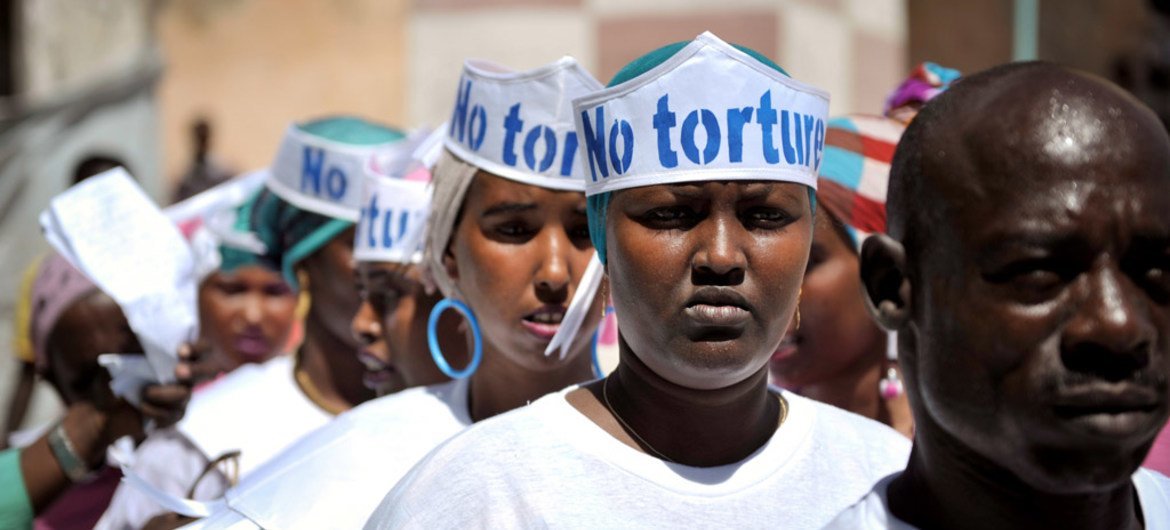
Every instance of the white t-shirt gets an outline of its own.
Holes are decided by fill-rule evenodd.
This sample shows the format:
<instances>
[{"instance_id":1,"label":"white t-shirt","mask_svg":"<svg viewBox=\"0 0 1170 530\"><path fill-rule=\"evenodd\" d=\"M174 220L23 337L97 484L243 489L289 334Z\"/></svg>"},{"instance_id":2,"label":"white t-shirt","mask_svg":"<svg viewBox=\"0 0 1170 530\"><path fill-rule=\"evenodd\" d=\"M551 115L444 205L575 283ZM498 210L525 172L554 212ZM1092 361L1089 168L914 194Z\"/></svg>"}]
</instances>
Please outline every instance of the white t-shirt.
<instances>
[{"instance_id":1,"label":"white t-shirt","mask_svg":"<svg viewBox=\"0 0 1170 530\"><path fill-rule=\"evenodd\" d=\"M901 474L897 472L883 479L875 485L869 494L835 518L825 530L913 530L917 528L891 514L888 509L888 485ZM1143 513L1145 521L1145 530L1170 530L1170 479L1156 472L1142 468L1133 475L1133 481Z\"/></svg>"},{"instance_id":2,"label":"white t-shirt","mask_svg":"<svg viewBox=\"0 0 1170 530\"><path fill-rule=\"evenodd\" d=\"M389 489L431 450L470 424L467 379L410 389L368 402L338 417L335 421L304 438L225 494L228 511L215 514L190 528L273 528L280 529L359 528Z\"/></svg>"},{"instance_id":3,"label":"white t-shirt","mask_svg":"<svg viewBox=\"0 0 1170 530\"><path fill-rule=\"evenodd\" d=\"M299 438L330 421L333 417L308 399L295 382L293 357L284 355L260 364L243 365L194 395L183 418L176 426L154 432L138 447L130 464L131 471L162 491L184 497L209 463L227 451L240 450L239 474L243 478ZM117 489L109 507L97 525L99 529L139 528L152 518L167 511L145 493L124 482ZM217 469L208 473L195 490L195 500L211 500L221 497L229 485L227 478Z\"/></svg>"},{"instance_id":4,"label":"white t-shirt","mask_svg":"<svg viewBox=\"0 0 1170 530\"><path fill-rule=\"evenodd\" d=\"M787 420L764 446L737 464L706 468L670 464L634 449L611 436L566 401L569 389L543 397L529 406L477 424L440 446L398 483L367 522L366 529L403 528L511 528L539 526L557 528L668 528L691 527L818 529L844 509L865 495L879 478L905 467L911 443L889 427L837 408L784 392L791 406Z\"/></svg>"}]
</instances>

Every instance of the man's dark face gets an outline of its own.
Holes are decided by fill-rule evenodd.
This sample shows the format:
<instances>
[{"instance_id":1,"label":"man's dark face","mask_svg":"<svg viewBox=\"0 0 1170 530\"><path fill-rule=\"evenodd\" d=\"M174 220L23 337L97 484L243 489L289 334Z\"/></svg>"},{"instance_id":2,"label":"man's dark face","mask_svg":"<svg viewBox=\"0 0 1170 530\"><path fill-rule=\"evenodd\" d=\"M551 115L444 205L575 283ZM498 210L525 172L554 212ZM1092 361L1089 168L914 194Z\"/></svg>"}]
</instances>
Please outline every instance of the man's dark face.
<instances>
[{"instance_id":1,"label":"man's dark face","mask_svg":"<svg viewBox=\"0 0 1170 530\"><path fill-rule=\"evenodd\" d=\"M971 115L954 123L967 131L937 148L951 157L927 162L935 174L947 167L953 172L936 189L947 215L931 229L917 254L912 315L916 349L913 384L916 413L926 412L933 424L1036 489L1056 493L1088 492L1124 483L1137 468L1169 413L1170 347L1170 145L1153 116L1129 111L1112 98L1080 97L1053 88L1051 104L1006 111L992 120ZM971 163L956 163L956 154Z\"/></svg>"}]
</instances>

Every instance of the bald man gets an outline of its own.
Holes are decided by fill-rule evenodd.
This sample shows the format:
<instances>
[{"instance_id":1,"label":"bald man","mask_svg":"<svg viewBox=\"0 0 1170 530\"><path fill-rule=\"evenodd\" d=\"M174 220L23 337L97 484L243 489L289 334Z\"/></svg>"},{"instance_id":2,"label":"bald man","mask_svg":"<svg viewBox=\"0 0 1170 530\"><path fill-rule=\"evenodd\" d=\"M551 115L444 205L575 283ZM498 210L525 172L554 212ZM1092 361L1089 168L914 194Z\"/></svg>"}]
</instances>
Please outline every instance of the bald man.
<instances>
[{"instance_id":1,"label":"bald man","mask_svg":"<svg viewBox=\"0 0 1170 530\"><path fill-rule=\"evenodd\" d=\"M889 236L870 237L862 250L862 278L878 322L899 335L899 352L916 426L915 444L907 469L878 483L872 492L836 520L830 528L1170 529L1170 479L1138 467L1170 413L1170 141L1157 117L1133 98L1102 79L1044 63L1016 63L970 76L927 105L905 132L894 158L888 201Z\"/></svg>"}]
</instances>

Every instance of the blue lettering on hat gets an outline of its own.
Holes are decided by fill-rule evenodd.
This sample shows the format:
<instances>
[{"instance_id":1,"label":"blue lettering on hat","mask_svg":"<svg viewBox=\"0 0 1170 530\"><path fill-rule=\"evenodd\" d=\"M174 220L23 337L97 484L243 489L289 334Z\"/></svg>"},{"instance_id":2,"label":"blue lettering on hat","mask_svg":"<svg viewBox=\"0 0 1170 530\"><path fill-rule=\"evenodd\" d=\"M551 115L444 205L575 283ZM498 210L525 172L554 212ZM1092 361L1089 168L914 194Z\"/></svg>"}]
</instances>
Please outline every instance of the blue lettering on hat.
<instances>
[{"instance_id":1,"label":"blue lettering on hat","mask_svg":"<svg viewBox=\"0 0 1170 530\"><path fill-rule=\"evenodd\" d=\"M412 212L408 210L397 212L392 209L380 210L377 203L377 195L374 195L367 206L361 209L361 227L364 232L365 243L367 247L377 249L387 249L391 248L406 235L411 223Z\"/></svg>"},{"instance_id":2,"label":"blue lettering on hat","mask_svg":"<svg viewBox=\"0 0 1170 530\"><path fill-rule=\"evenodd\" d=\"M719 122L717 112L704 108L692 109L682 121L678 140L684 155L692 164L703 165L710 164L720 156L724 134L727 139L727 161L741 164L744 160L744 128L754 120L760 126L763 161L770 165L783 163L819 168L824 148L825 122L813 115L773 107L771 89L760 95L758 106L731 107L726 109L726 124ZM585 151L593 181L608 178L610 168L619 175L628 172L632 163L636 137L629 121L614 117L606 124L605 105L600 105L589 111L582 111L581 120ZM656 137L658 163L663 168L676 168L679 162L671 134L677 123L676 112L671 108L669 94L663 94L658 100L650 121ZM695 135L701 123L706 138L701 150ZM526 147L538 139L538 133L533 129L526 137ZM552 143L556 138L546 135L546 142ZM527 158L529 165L534 166L534 158ZM777 132L781 138L777 146Z\"/></svg>"},{"instance_id":3,"label":"blue lettering on hat","mask_svg":"<svg viewBox=\"0 0 1170 530\"><path fill-rule=\"evenodd\" d=\"M765 160L768 164L775 164L779 162L779 153L775 146L773 135L773 127L777 122L777 113L771 106L771 98L770 89L761 96L756 114L756 122L761 126L763 155Z\"/></svg>"},{"instance_id":4,"label":"blue lettering on hat","mask_svg":"<svg viewBox=\"0 0 1170 530\"><path fill-rule=\"evenodd\" d=\"M824 147L825 135L825 125L822 119L818 118L816 121L814 136L814 140L815 144L814 149L814 163L813 168L819 172Z\"/></svg>"},{"instance_id":5,"label":"blue lettering on hat","mask_svg":"<svg viewBox=\"0 0 1170 530\"><path fill-rule=\"evenodd\" d=\"M310 193L315 196L322 196L322 174L325 164L325 150L306 146L302 150L302 169L300 189L305 193ZM344 195L347 188L347 177L343 170L332 165L324 175L325 193L333 200L340 200Z\"/></svg>"},{"instance_id":6,"label":"blue lettering on hat","mask_svg":"<svg viewBox=\"0 0 1170 530\"><path fill-rule=\"evenodd\" d=\"M449 128L449 134L459 142L464 143L473 150L478 151L485 139L487 122L486 112L482 105L472 105L470 101L470 94L473 83L470 79L465 81L457 92L457 96L455 106Z\"/></svg>"},{"instance_id":7,"label":"blue lettering on hat","mask_svg":"<svg viewBox=\"0 0 1170 530\"><path fill-rule=\"evenodd\" d=\"M374 235L375 223L380 214L377 204L377 194L371 197L368 207L362 209L362 217L369 222L367 222L367 243L369 247L375 247L377 243Z\"/></svg>"},{"instance_id":8,"label":"blue lettering on hat","mask_svg":"<svg viewBox=\"0 0 1170 530\"><path fill-rule=\"evenodd\" d=\"M551 128L544 126L537 126L529 131L526 137L524 148L525 161L530 169L542 173L548 170L552 166L557 150L557 142L554 133ZM535 150L536 141L542 137L545 139L545 153L537 169Z\"/></svg>"},{"instance_id":9,"label":"blue lettering on hat","mask_svg":"<svg viewBox=\"0 0 1170 530\"><path fill-rule=\"evenodd\" d=\"M597 124L596 129L592 125L587 111L581 111L584 137L584 143L592 179L595 183L598 179L598 173L604 178L608 178L609 174L607 163L604 154L605 139L604 130L604 106L598 106L595 110Z\"/></svg>"},{"instance_id":10,"label":"blue lettering on hat","mask_svg":"<svg viewBox=\"0 0 1170 530\"><path fill-rule=\"evenodd\" d=\"M468 124L468 145L473 151L478 151L486 137L486 129L487 121L485 109L480 105L474 105ZM478 129L475 125L478 124Z\"/></svg>"},{"instance_id":11,"label":"blue lettering on hat","mask_svg":"<svg viewBox=\"0 0 1170 530\"><path fill-rule=\"evenodd\" d=\"M564 144L563 157L560 172L561 176L567 177L571 175L574 167L573 162L577 151L578 143L577 134L572 131L568 131L565 137Z\"/></svg>"},{"instance_id":12,"label":"blue lettering on hat","mask_svg":"<svg viewBox=\"0 0 1170 530\"><path fill-rule=\"evenodd\" d=\"M610 130L609 149L610 161L616 173L622 174L631 167L634 145L634 138L631 124L625 120L615 120ZM619 125L624 148L622 157L619 160L617 149L617 140L619 129Z\"/></svg>"},{"instance_id":13,"label":"blue lettering on hat","mask_svg":"<svg viewBox=\"0 0 1170 530\"><path fill-rule=\"evenodd\" d=\"M515 166L517 162L517 158L515 152L515 137L523 128L524 122L520 119L519 114L521 104L518 103L510 107L509 111L504 120L504 124L505 134L502 149L502 159L504 163L510 166Z\"/></svg>"},{"instance_id":14,"label":"blue lettering on hat","mask_svg":"<svg viewBox=\"0 0 1170 530\"><path fill-rule=\"evenodd\" d=\"M717 156L721 142L721 135L719 125L713 113L707 109L701 109L690 112L684 120L681 131L681 143L684 153L690 161L696 164L700 163L698 150L695 140L695 130L701 116L706 135L706 144L703 151L703 164L709 164Z\"/></svg>"},{"instance_id":15,"label":"blue lettering on hat","mask_svg":"<svg viewBox=\"0 0 1170 530\"><path fill-rule=\"evenodd\" d=\"M550 170L555 162L558 151L563 153L559 171L561 176L571 176L573 169L573 163L577 147L577 137L575 132L567 131L564 138L564 147L562 151L554 128L544 125L537 125L524 134L523 155L527 168L540 174ZM511 106L503 121L504 135L501 151L501 161L512 168L517 166L516 139L524 131L525 121L521 118L522 102ZM543 154L538 161L537 152L543 139Z\"/></svg>"},{"instance_id":16,"label":"blue lettering on hat","mask_svg":"<svg viewBox=\"0 0 1170 530\"><path fill-rule=\"evenodd\" d=\"M802 115L804 138L803 142L804 150L804 155L802 158L802 164L810 165L812 161L812 155L813 141L812 137L814 130L815 118L814 116L805 114L806 115Z\"/></svg>"},{"instance_id":17,"label":"blue lettering on hat","mask_svg":"<svg viewBox=\"0 0 1170 530\"><path fill-rule=\"evenodd\" d=\"M457 90L455 105L449 127L449 135L461 143L464 141L467 118L470 93L472 82L468 79L465 83L461 82L460 89Z\"/></svg>"},{"instance_id":18,"label":"blue lettering on hat","mask_svg":"<svg viewBox=\"0 0 1170 530\"><path fill-rule=\"evenodd\" d=\"M396 240L401 240L405 235L408 226L409 212L405 211L400 212L397 217L397 225L398 229L396 235L391 229L392 222L395 218L393 211L387 211L383 219L382 228L382 239L381 237L382 248L391 248Z\"/></svg>"},{"instance_id":19,"label":"blue lettering on hat","mask_svg":"<svg viewBox=\"0 0 1170 530\"><path fill-rule=\"evenodd\" d=\"M672 168L677 166L677 154L671 146L670 131L676 124L675 113L670 111L668 99L669 95L665 94L657 101L657 110L653 117L652 123L657 132L658 153L660 164L665 168Z\"/></svg>"},{"instance_id":20,"label":"blue lettering on hat","mask_svg":"<svg viewBox=\"0 0 1170 530\"><path fill-rule=\"evenodd\" d=\"M793 140L794 136L791 131L790 123L795 121L797 130L797 135L799 135L799 115L797 114L794 121L790 119L790 115L796 114L787 110L781 110L781 127L782 145L785 161L789 164L795 164L798 162L797 149L793 144Z\"/></svg>"},{"instance_id":21,"label":"blue lettering on hat","mask_svg":"<svg viewBox=\"0 0 1170 530\"><path fill-rule=\"evenodd\" d=\"M751 106L740 108L731 108L727 109L729 161L733 163L742 162L742 157L743 145L742 136L743 128L746 123L750 123L753 111Z\"/></svg>"}]
</instances>

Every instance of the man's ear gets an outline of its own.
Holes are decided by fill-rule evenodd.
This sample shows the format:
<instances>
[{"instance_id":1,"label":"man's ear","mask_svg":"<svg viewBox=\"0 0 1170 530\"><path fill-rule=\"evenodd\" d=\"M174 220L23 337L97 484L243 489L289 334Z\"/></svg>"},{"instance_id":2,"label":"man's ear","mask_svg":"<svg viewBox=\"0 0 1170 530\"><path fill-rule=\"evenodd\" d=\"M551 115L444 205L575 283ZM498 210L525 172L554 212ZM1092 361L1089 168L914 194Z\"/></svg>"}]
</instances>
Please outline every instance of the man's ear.
<instances>
[{"instance_id":1,"label":"man's ear","mask_svg":"<svg viewBox=\"0 0 1170 530\"><path fill-rule=\"evenodd\" d=\"M905 325L909 317L912 286L907 274L905 250L901 243L884 234L875 234L864 241L860 256L860 273L862 286L869 311L879 325L888 331L897 331Z\"/></svg>"}]
</instances>

